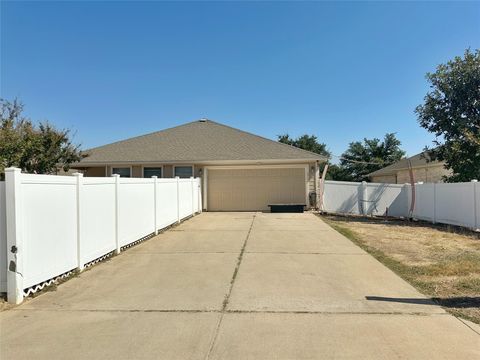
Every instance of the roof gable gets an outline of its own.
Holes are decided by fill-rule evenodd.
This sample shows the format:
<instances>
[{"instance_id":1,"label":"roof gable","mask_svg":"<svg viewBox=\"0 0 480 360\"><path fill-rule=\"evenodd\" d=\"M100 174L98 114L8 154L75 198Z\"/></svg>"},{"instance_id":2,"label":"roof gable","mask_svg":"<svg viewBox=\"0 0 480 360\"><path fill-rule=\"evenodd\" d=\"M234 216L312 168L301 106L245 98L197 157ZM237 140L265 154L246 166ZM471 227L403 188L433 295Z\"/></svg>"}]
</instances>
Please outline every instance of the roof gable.
<instances>
[{"instance_id":1,"label":"roof gable","mask_svg":"<svg viewBox=\"0 0 480 360\"><path fill-rule=\"evenodd\" d=\"M422 152L413 156L409 158L404 158L390 165L366 175L369 176L378 176L395 174L397 171L404 170L410 168L408 163L410 160L412 168L419 167L424 167L434 165L438 165L442 163L438 161L428 160L428 155L424 152Z\"/></svg>"},{"instance_id":2,"label":"roof gable","mask_svg":"<svg viewBox=\"0 0 480 360\"><path fill-rule=\"evenodd\" d=\"M134 162L186 162L232 160L325 160L323 156L246 132L209 120L200 120L164 130L132 138L87 150L89 156L80 162L80 164Z\"/></svg>"}]
</instances>

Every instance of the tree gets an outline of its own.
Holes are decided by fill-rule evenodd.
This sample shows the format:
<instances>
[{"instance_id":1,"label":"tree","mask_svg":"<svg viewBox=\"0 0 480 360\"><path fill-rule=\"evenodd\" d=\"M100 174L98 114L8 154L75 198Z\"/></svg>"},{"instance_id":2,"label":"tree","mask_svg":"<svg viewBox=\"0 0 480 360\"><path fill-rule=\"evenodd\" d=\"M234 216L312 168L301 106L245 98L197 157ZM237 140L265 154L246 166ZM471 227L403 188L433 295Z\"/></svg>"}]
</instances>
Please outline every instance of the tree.
<instances>
[{"instance_id":1,"label":"tree","mask_svg":"<svg viewBox=\"0 0 480 360\"><path fill-rule=\"evenodd\" d=\"M315 135L309 135L305 134L295 139L290 138L288 134L283 135L278 135L278 140L279 142L293 146L325 156L327 158L331 158L331 153L327 149L326 143L320 143ZM326 180L335 180L331 175L331 166L328 161L320 164L320 173L322 173L324 168L325 164L329 163L329 170L327 171Z\"/></svg>"},{"instance_id":2,"label":"tree","mask_svg":"<svg viewBox=\"0 0 480 360\"><path fill-rule=\"evenodd\" d=\"M330 153L327 149L327 145L323 143L320 143L315 135L307 135L307 134L300 136L296 139L292 139L287 133L283 135L278 135L278 141L285 144L294 146L304 150L310 151L324 156L326 157L330 157Z\"/></svg>"},{"instance_id":3,"label":"tree","mask_svg":"<svg viewBox=\"0 0 480 360\"><path fill-rule=\"evenodd\" d=\"M309 135L305 134L295 139L290 138L288 134L278 135L278 140L279 142L293 146L322 155L326 157L330 157L330 153L327 149L326 144L320 143L315 135Z\"/></svg>"},{"instance_id":4,"label":"tree","mask_svg":"<svg viewBox=\"0 0 480 360\"><path fill-rule=\"evenodd\" d=\"M420 126L435 134L436 138L432 143L436 146L432 149L426 148L431 159L445 161L445 167L452 170L452 175L445 177L445 181L452 182L469 181L473 179L480 179L480 49L472 53L469 49L464 52L464 58L457 56L451 61L438 66L435 73L427 73L426 77L430 85L431 91L424 97L424 103L415 109Z\"/></svg>"},{"instance_id":5,"label":"tree","mask_svg":"<svg viewBox=\"0 0 480 360\"><path fill-rule=\"evenodd\" d=\"M327 180L344 181L351 181L351 177L347 170L344 167L337 164L333 164L329 163L329 165L325 179Z\"/></svg>"},{"instance_id":6,"label":"tree","mask_svg":"<svg viewBox=\"0 0 480 360\"><path fill-rule=\"evenodd\" d=\"M379 138L369 139L364 138L363 143L359 141L350 143L348 148L342 155L340 163L340 171L337 177L342 177L342 180L349 181L360 181L367 180L366 175L374 171L378 170L399 160L405 155L404 151L400 149L401 142L396 137L394 133L387 133L384 138L383 143Z\"/></svg>"},{"instance_id":7,"label":"tree","mask_svg":"<svg viewBox=\"0 0 480 360\"><path fill-rule=\"evenodd\" d=\"M29 173L50 174L55 173L61 168L68 172L71 163L77 162L87 156L79 150L79 145L74 145L69 138L70 130L59 130L47 122L36 125L29 119L22 115L23 109L23 104L16 100L10 102L4 99L0 99L0 176L3 176L5 168L13 166L21 168L25 172Z\"/></svg>"},{"instance_id":8,"label":"tree","mask_svg":"<svg viewBox=\"0 0 480 360\"><path fill-rule=\"evenodd\" d=\"M329 159L331 158L331 153L327 149L327 145L324 143L319 143L315 135L309 135L305 134L295 139L290 138L288 134L278 135L278 141L283 143L297 147L306 150L317 153L324 156ZM350 178L348 174L343 167L336 164L333 164L329 161L323 163L321 163L319 170L321 175L323 171L325 164L329 165L326 175L326 180L348 181Z\"/></svg>"}]
</instances>

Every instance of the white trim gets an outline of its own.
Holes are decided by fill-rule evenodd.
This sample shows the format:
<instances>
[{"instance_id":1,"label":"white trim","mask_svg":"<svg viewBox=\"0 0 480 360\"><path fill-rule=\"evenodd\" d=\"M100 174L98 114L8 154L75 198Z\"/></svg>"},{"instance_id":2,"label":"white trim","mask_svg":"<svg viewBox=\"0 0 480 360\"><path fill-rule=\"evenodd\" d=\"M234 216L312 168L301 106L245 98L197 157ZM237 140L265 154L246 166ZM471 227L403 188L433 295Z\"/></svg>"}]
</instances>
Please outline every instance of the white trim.
<instances>
[{"instance_id":1,"label":"white trim","mask_svg":"<svg viewBox=\"0 0 480 360\"><path fill-rule=\"evenodd\" d=\"M149 164L159 164L159 163L167 165L189 165L193 164L200 165L229 165L233 164L240 165L258 165L281 164L313 163L316 161L324 162L327 160L319 156L319 158L297 159L269 159L247 160L184 160L186 161L178 160L166 160L144 161L117 162L115 161L108 162L107 164L130 164L134 165ZM83 162L74 164L70 167L74 168L81 167L79 168L87 167L102 166L106 164L106 162Z\"/></svg>"},{"instance_id":2,"label":"white trim","mask_svg":"<svg viewBox=\"0 0 480 360\"><path fill-rule=\"evenodd\" d=\"M109 175L114 175L113 170L115 168L129 168L130 170L130 177L128 178L133 178L133 166L131 165L127 165L119 166L121 165L115 166L110 165L110 170L111 174Z\"/></svg>"},{"instance_id":3,"label":"white trim","mask_svg":"<svg viewBox=\"0 0 480 360\"><path fill-rule=\"evenodd\" d=\"M161 175L163 175L159 178L165 178L164 173L164 165L157 165L149 164L149 166L141 165L141 168L142 178L145 178L144 173L144 169L147 168L160 168L161 170Z\"/></svg>"},{"instance_id":4,"label":"white trim","mask_svg":"<svg viewBox=\"0 0 480 360\"><path fill-rule=\"evenodd\" d=\"M208 202L207 189L208 189L207 185L208 177L208 169L209 168L205 167L203 169L203 189L204 187L203 197L204 209L207 210Z\"/></svg>"},{"instance_id":5,"label":"white trim","mask_svg":"<svg viewBox=\"0 0 480 360\"><path fill-rule=\"evenodd\" d=\"M250 169L271 168L305 168L305 166L308 170L309 164L279 164L277 165L256 165L234 166L236 165L231 166L225 165L227 166L205 166L204 169ZM314 163L313 160L312 163Z\"/></svg>"},{"instance_id":6,"label":"white trim","mask_svg":"<svg viewBox=\"0 0 480 360\"><path fill-rule=\"evenodd\" d=\"M277 165L257 165L235 166L203 166L204 176L204 207L208 212L208 191L207 193L208 185L207 176L208 170L223 169L227 170L244 169L257 169L280 168L304 168L305 170L304 176L305 188L306 192L305 195L305 199L306 209L310 208L309 203L308 194L309 196L309 170L310 164L281 164ZM314 163L312 160L310 163Z\"/></svg>"},{"instance_id":7,"label":"white trim","mask_svg":"<svg viewBox=\"0 0 480 360\"><path fill-rule=\"evenodd\" d=\"M195 169L193 164L183 164L181 165L173 165L173 177L176 177L175 172L175 168L178 167L191 167L192 169L192 175L190 176L194 177L194 171ZM189 176L188 178L190 178Z\"/></svg>"}]
</instances>

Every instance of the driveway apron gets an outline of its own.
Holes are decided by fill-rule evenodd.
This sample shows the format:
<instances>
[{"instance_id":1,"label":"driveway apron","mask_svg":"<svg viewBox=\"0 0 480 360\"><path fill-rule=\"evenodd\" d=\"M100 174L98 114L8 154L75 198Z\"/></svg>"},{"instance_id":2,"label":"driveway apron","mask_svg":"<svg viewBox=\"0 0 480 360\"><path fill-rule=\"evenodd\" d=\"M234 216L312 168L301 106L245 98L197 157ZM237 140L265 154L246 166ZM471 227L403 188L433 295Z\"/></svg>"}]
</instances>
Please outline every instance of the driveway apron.
<instances>
[{"instance_id":1,"label":"driveway apron","mask_svg":"<svg viewBox=\"0 0 480 360\"><path fill-rule=\"evenodd\" d=\"M480 334L477 327L451 316L373 258L312 214L241 213L203 213L90 269L61 285L54 291L44 293L15 308L0 313L0 359L7 359L172 359L322 359L367 358L371 359L480 358Z\"/></svg>"}]
</instances>

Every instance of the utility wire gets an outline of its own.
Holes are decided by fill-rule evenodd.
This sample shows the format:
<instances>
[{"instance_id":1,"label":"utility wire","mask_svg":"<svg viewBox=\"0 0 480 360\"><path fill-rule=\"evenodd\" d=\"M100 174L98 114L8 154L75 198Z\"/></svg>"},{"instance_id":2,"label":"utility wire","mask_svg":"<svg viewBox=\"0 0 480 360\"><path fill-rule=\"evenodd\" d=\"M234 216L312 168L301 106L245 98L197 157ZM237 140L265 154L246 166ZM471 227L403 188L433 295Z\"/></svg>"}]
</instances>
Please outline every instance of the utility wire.
<instances>
[{"instance_id":1,"label":"utility wire","mask_svg":"<svg viewBox=\"0 0 480 360\"><path fill-rule=\"evenodd\" d=\"M361 164L374 165L383 165L386 163L382 162L370 162L354 160L350 159L340 156L331 154L329 158L331 157L335 157L348 162Z\"/></svg>"}]
</instances>

